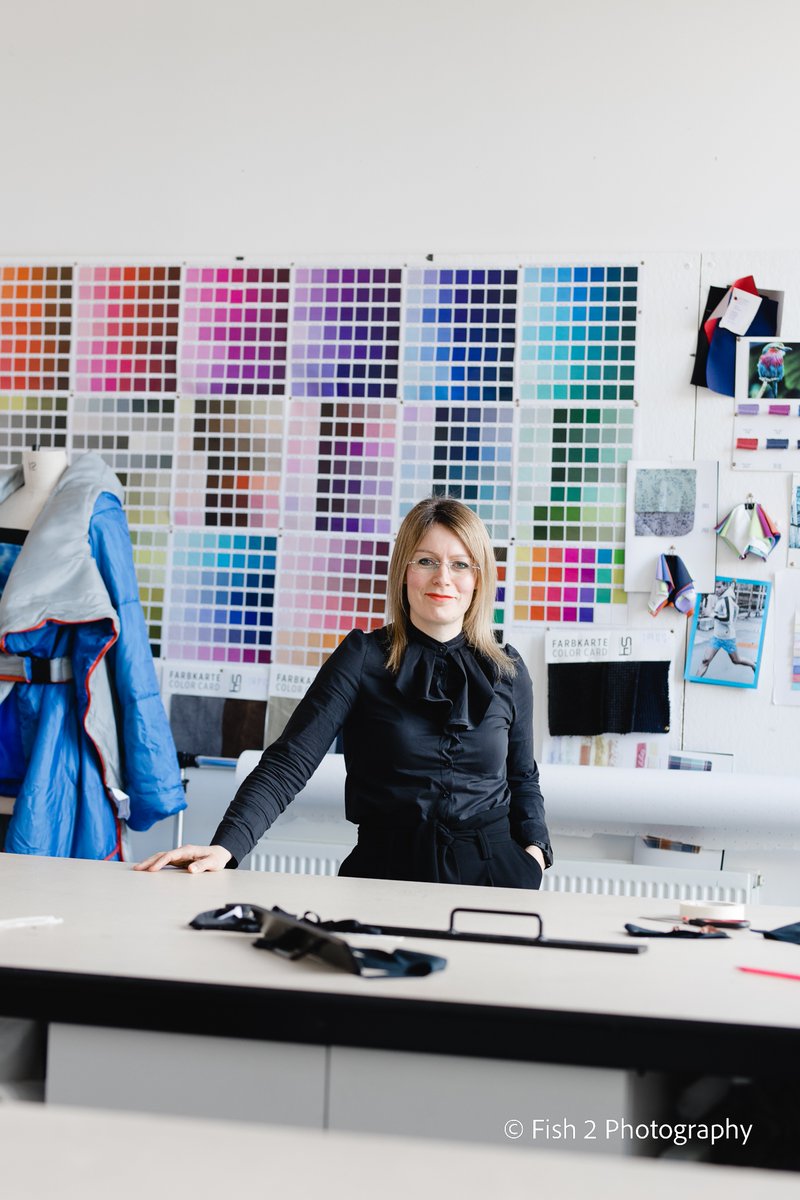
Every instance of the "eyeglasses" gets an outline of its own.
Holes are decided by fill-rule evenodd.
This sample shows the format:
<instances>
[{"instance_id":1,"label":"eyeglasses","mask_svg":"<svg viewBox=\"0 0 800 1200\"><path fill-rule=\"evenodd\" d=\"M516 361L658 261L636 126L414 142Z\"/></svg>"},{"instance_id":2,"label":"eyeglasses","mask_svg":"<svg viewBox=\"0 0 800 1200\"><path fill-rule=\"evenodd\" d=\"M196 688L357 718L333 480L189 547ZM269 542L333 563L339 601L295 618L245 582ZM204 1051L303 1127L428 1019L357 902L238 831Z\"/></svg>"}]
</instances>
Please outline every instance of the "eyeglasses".
<instances>
[{"instance_id":1,"label":"eyeglasses","mask_svg":"<svg viewBox=\"0 0 800 1200\"><path fill-rule=\"evenodd\" d=\"M439 570L442 565L446 566L452 575L462 575L480 570L478 565L466 559L442 560L428 556L424 556L418 559L409 561L408 565L415 571L427 574L432 574Z\"/></svg>"}]
</instances>

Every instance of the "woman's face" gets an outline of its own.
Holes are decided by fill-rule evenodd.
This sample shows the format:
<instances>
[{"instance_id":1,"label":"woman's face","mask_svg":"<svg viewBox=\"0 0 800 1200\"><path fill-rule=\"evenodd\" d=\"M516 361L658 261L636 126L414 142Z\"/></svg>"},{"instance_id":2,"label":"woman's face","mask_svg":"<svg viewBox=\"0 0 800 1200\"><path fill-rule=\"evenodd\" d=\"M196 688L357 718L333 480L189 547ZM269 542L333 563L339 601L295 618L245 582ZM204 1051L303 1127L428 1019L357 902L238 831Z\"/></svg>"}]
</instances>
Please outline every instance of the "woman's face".
<instances>
[{"instance_id":1,"label":"woman's face","mask_svg":"<svg viewBox=\"0 0 800 1200\"><path fill-rule=\"evenodd\" d=\"M427 569L408 565L406 569L406 585L409 611L412 624L436 640L445 641L456 636L462 630L464 617L471 603L476 588L477 571L473 569L459 571L451 566L455 562L472 564L473 559L463 542L445 526L434 524L426 531L411 557L416 561L439 560L437 569Z\"/></svg>"}]
</instances>

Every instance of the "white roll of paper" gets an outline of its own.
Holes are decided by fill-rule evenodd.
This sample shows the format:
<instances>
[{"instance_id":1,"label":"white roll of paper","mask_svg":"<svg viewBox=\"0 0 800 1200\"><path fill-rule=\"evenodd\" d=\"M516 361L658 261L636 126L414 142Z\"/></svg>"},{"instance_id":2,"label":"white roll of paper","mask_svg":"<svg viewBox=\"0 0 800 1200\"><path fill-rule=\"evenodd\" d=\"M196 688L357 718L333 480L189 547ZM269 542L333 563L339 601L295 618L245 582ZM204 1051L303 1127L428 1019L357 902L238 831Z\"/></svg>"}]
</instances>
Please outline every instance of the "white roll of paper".
<instances>
[{"instance_id":1,"label":"white roll of paper","mask_svg":"<svg viewBox=\"0 0 800 1200\"><path fill-rule=\"evenodd\" d=\"M681 901L679 910L681 918L719 920L745 920L745 907L742 903L730 902L707 902Z\"/></svg>"}]
</instances>

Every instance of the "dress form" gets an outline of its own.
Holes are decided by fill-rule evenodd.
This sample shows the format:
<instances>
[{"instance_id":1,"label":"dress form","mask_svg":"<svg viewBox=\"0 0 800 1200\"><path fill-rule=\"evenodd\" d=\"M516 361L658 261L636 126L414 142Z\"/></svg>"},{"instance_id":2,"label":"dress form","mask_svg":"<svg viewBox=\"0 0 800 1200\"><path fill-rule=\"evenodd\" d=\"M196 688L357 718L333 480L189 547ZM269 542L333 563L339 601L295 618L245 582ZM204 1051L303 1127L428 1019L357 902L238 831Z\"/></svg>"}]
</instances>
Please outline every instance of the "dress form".
<instances>
[{"instance_id":1,"label":"dress form","mask_svg":"<svg viewBox=\"0 0 800 1200\"><path fill-rule=\"evenodd\" d=\"M20 488L0 504L0 529L29 531L32 527L68 464L66 452L61 449L32 449L23 452L22 460L24 483ZM0 795L0 816L13 813L14 798Z\"/></svg>"},{"instance_id":2,"label":"dress form","mask_svg":"<svg viewBox=\"0 0 800 1200\"><path fill-rule=\"evenodd\" d=\"M31 529L58 481L68 465L67 453L61 449L32 449L23 452L22 460L24 485L0 504L0 528L14 529L27 531Z\"/></svg>"}]
</instances>

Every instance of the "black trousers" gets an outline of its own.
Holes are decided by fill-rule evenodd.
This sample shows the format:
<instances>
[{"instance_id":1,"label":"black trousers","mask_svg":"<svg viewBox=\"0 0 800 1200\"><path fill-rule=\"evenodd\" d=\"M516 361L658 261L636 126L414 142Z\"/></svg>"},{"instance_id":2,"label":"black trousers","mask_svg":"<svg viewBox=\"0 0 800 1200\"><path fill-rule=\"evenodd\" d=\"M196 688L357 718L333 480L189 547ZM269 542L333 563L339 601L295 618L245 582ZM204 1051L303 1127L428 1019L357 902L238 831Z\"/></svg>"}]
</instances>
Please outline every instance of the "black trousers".
<instances>
[{"instance_id":1,"label":"black trousers","mask_svg":"<svg viewBox=\"0 0 800 1200\"><path fill-rule=\"evenodd\" d=\"M511 837L507 809L488 811L459 824L446 824L438 820L426 820L411 828L360 825L358 843L339 868L339 876L492 886L523 889L539 889L543 873L538 863Z\"/></svg>"}]
</instances>

